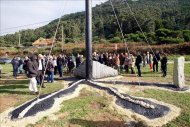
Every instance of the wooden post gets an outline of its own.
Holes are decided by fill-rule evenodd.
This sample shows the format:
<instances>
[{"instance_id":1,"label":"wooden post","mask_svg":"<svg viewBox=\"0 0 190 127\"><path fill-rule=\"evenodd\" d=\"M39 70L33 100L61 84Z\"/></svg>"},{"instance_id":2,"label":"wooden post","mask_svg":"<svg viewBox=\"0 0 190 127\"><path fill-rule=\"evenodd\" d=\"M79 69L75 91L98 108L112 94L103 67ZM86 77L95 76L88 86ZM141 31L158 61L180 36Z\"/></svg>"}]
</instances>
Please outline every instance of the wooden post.
<instances>
[{"instance_id":1,"label":"wooden post","mask_svg":"<svg viewBox=\"0 0 190 127\"><path fill-rule=\"evenodd\" d=\"M62 52L63 54L63 50L64 40L64 35L63 28L63 24L62 26Z\"/></svg>"}]
</instances>

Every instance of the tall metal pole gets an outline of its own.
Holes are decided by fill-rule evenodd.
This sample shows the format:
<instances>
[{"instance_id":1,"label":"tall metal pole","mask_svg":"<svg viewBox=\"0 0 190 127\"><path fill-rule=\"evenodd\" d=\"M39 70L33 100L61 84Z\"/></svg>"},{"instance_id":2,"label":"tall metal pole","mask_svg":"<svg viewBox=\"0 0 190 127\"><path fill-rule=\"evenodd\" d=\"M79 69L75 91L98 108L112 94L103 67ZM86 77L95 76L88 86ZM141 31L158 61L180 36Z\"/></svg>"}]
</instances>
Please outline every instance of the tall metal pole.
<instances>
[{"instance_id":1,"label":"tall metal pole","mask_svg":"<svg viewBox=\"0 0 190 127\"><path fill-rule=\"evenodd\" d=\"M92 79L92 8L91 4L92 6L92 1L90 0L85 0L86 6L85 5L86 9L86 80L88 80Z\"/></svg>"}]
</instances>

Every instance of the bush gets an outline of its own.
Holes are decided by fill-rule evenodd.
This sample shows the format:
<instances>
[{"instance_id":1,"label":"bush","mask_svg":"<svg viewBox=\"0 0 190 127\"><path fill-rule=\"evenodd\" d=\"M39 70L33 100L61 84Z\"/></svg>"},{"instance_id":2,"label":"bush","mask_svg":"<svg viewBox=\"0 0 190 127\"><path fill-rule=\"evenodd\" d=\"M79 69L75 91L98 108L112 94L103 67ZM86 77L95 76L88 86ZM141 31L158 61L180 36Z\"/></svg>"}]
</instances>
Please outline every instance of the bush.
<instances>
[{"instance_id":1,"label":"bush","mask_svg":"<svg viewBox=\"0 0 190 127\"><path fill-rule=\"evenodd\" d=\"M65 38L65 43L75 43L75 40L71 38Z\"/></svg>"},{"instance_id":2,"label":"bush","mask_svg":"<svg viewBox=\"0 0 190 127\"><path fill-rule=\"evenodd\" d=\"M190 41L190 30L184 30L183 33L183 37L186 42Z\"/></svg>"},{"instance_id":3,"label":"bush","mask_svg":"<svg viewBox=\"0 0 190 127\"><path fill-rule=\"evenodd\" d=\"M85 54L85 51L87 51L83 48L75 48L72 50L72 54L77 55L78 53L81 54Z\"/></svg>"},{"instance_id":4,"label":"bush","mask_svg":"<svg viewBox=\"0 0 190 127\"><path fill-rule=\"evenodd\" d=\"M147 33L146 36L149 42L153 44L154 43L156 43L157 39L156 38L155 33Z\"/></svg>"},{"instance_id":5,"label":"bush","mask_svg":"<svg viewBox=\"0 0 190 127\"><path fill-rule=\"evenodd\" d=\"M32 42L25 42L24 41L23 46L32 46Z\"/></svg>"},{"instance_id":6,"label":"bush","mask_svg":"<svg viewBox=\"0 0 190 127\"><path fill-rule=\"evenodd\" d=\"M184 39L183 38L179 38L165 37L167 38L163 37L159 37L159 42L162 44L178 44L184 42Z\"/></svg>"},{"instance_id":7,"label":"bush","mask_svg":"<svg viewBox=\"0 0 190 127\"><path fill-rule=\"evenodd\" d=\"M158 29L156 32L156 36L159 37L166 37L171 35L171 30L167 29Z\"/></svg>"},{"instance_id":8,"label":"bush","mask_svg":"<svg viewBox=\"0 0 190 127\"><path fill-rule=\"evenodd\" d=\"M94 36L93 39L93 41L98 42L100 41L100 38L98 36Z\"/></svg>"},{"instance_id":9,"label":"bush","mask_svg":"<svg viewBox=\"0 0 190 127\"><path fill-rule=\"evenodd\" d=\"M121 42L121 41L120 37L115 37L111 39L110 42L113 43L117 43Z\"/></svg>"}]
</instances>

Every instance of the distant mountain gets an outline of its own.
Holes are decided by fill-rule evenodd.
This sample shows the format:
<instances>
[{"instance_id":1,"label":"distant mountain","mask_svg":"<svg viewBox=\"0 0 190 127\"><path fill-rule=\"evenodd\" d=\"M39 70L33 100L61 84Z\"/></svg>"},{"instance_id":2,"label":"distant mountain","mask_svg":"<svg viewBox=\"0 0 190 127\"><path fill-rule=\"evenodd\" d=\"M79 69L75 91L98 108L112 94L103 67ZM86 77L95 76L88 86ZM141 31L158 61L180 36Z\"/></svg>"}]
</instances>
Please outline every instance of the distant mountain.
<instances>
[{"instance_id":1,"label":"distant mountain","mask_svg":"<svg viewBox=\"0 0 190 127\"><path fill-rule=\"evenodd\" d=\"M160 28L164 28L174 30L190 30L190 0L140 0L136 1L128 0L112 0L116 13L118 17L123 30L124 34L135 33L139 31L139 29L128 7L127 6L126 1L128 2L138 21L143 30L148 33L154 32ZM119 36L119 28L117 24L116 20L109 1L106 2L93 8L93 38L99 37L104 38L111 38L115 36ZM64 33L66 38L84 38L85 32L85 17L84 12L80 12L62 16L61 24L64 28ZM54 34L58 20L57 19L42 27L38 28L34 30L29 29L20 31L22 37L22 41L25 45L29 45L36 40L41 37L46 38L51 38ZM17 33L11 34L0 37L0 46L6 45L10 45L15 44L18 37ZM61 26L57 35L58 41L61 37Z\"/></svg>"}]
</instances>

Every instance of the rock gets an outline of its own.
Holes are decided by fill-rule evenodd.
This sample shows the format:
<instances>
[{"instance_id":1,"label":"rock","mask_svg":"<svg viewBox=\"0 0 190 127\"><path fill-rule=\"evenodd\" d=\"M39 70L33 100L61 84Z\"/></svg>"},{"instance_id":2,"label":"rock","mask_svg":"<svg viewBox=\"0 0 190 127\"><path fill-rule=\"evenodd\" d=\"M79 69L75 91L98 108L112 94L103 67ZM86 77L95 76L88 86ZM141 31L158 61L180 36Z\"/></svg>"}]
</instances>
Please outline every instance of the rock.
<instances>
[{"instance_id":1,"label":"rock","mask_svg":"<svg viewBox=\"0 0 190 127\"><path fill-rule=\"evenodd\" d=\"M93 63L92 66L92 77L93 79L97 79L109 77L118 76L118 71L112 68L102 64L96 61L91 62ZM74 70L74 76L82 78L85 78L86 76L86 70L85 72L86 64L85 66L86 62L84 61L79 67Z\"/></svg>"},{"instance_id":2,"label":"rock","mask_svg":"<svg viewBox=\"0 0 190 127\"><path fill-rule=\"evenodd\" d=\"M178 87L179 88L183 88L185 84L184 68L185 58L184 57L180 57L174 60L173 78L174 85Z\"/></svg>"}]
</instances>

